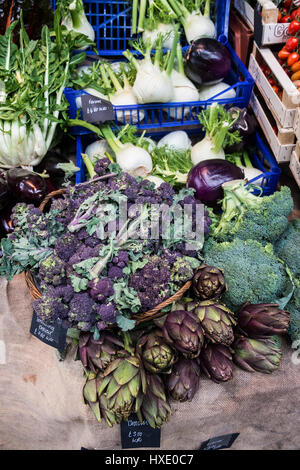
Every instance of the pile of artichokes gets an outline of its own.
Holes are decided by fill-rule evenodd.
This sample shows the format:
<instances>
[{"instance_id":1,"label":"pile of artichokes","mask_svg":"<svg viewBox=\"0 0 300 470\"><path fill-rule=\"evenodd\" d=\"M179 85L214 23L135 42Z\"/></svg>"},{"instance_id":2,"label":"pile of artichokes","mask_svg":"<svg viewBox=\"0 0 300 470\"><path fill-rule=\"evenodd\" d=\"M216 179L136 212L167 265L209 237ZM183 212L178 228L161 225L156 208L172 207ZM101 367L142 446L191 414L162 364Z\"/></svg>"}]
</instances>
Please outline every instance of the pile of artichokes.
<instances>
[{"instance_id":1,"label":"pile of artichokes","mask_svg":"<svg viewBox=\"0 0 300 470\"><path fill-rule=\"evenodd\" d=\"M273 304L243 305L236 317L220 300L226 289L224 274L219 268L202 265L195 272L190 293L196 300L187 299L159 320L154 320L142 331L134 331L130 338L129 333L123 333L123 340L113 332L104 330L98 340L94 339L92 333L82 333L79 339L78 353L83 365L86 377L83 393L85 402L90 406L98 421L104 420L110 426L128 419L131 413L136 413L142 422L145 418L153 428L160 428L171 414L170 399L183 402L192 400L198 390L201 379L201 372L216 383L224 383L233 377L233 362L245 370L253 372L271 373L278 368L282 354L278 335L286 332L289 325L289 314Z\"/></svg>"}]
</instances>

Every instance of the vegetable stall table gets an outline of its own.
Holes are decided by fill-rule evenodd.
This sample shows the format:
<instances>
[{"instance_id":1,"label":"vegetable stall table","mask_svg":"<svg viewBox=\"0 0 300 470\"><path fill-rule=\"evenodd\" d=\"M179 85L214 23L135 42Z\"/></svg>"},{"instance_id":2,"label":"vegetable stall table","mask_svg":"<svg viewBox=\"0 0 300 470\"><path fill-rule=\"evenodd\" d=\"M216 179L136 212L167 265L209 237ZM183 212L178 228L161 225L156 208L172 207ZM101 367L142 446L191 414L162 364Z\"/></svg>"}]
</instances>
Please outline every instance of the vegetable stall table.
<instances>
[{"instance_id":1,"label":"vegetable stall table","mask_svg":"<svg viewBox=\"0 0 300 470\"><path fill-rule=\"evenodd\" d=\"M1 307L0 312L0 338L1 346L0 369L0 392L1 396L0 423L0 449L79 449L83 447L91 449L121 449L120 426L109 427L104 423L97 423L89 407L83 404L81 395L84 382L80 361L75 362L71 350L64 362L58 360L55 350L40 341L29 333L32 315L31 300L23 275L18 275L9 283L2 278L0 282ZM283 362L277 371L270 375L248 373L236 368L234 378L221 386L201 377L200 388L192 403L172 403L173 413L169 420L162 428L161 449L199 449L202 442L210 438L226 434L240 433L231 449L300 449L299 427L300 423L300 362L290 345L284 347Z\"/></svg>"}]
</instances>

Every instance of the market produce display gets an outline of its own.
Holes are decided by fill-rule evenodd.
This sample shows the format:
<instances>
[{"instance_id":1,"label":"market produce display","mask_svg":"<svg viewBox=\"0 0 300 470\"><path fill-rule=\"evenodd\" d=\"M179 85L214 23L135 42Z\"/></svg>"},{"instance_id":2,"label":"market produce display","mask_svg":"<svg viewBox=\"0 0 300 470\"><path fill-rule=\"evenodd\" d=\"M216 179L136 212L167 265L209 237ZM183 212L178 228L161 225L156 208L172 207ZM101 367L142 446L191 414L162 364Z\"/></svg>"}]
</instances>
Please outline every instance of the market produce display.
<instances>
[{"instance_id":1,"label":"market produce display","mask_svg":"<svg viewBox=\"0 0 300 470\"><path fill-rule=\"evenodd\" d=\"M76 359L81 361L84 374L83 397L98 421L112 426L136 413L141 423L145 418L153 428L160 428L172 415L172 401L192 401L204 376L219 384L233 379L236 365L248 372L272 373L279 368L282 355L280 335L289 334L293 341L300 340L300 295L299 220L287 221L294 205L290 189L284 185L268 196L263 196L265 173L253 167L251 155L255 147L256 122L247 109L213 104L200 111L201 132L195 138L180 128L159 138L138 133L134 125L142 116L120 111L120 122L127 121L127 125L116 129L111 122L86 122L78 117L68 118L68 103L63 93L65 86L87 91L114 104L179 103L184 114L184 103L219 96L235 97L235 90L222 81L231 71L231 60L227 48L217 40L209 1L181 2L174 0L132 0L132 34L143 32L142 38L132 43L136 54L127 50L122 53L128 61L112 63L100 59L91 66L82 63L86 56L85 49L93 45L94 30L87 20L82 0L58 0L53 32L45 25L38 40L29 40L21 15L19 45L13 41L14 22L0 38L0 83L4 83L4 97L0 104L0 168L0 207L6 226L1 240L0 275L9 279L25 271L29 287L34 293L33 309L38 319L50 325L60 324L76 347ZM63 159L53 148L60 137L58 131L74 127L84 128L91 136L81 157L85 170L85 180L75 185L73 175L78 170L65 148ZM190 45L184 58L180 41L180 24ZM59 185L51 187L62 171L65 175ZM83 107L80 96L76 106Z\"/></svg>"}]
</instances>

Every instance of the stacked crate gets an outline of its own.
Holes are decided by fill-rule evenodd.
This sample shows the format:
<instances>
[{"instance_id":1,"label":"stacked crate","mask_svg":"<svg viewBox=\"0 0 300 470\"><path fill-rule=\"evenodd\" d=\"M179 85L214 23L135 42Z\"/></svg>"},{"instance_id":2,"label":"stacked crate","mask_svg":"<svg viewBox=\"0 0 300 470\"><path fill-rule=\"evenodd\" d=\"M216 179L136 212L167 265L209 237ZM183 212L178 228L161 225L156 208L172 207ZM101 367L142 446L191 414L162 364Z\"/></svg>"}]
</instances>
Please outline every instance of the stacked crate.
<instances>
[{"instance_id":1,"label":"stacked crate","mask_svg":"<svg viewBox=\"0 0 300 470\"><path fill-rule=\"evenodd\" d=\"M249 66L249 71L255 81L255 88L252 95L250 103L268 142L278 163L289 162L292 154L295 148L295 137L294 124L296 117L297 109L300 104L300 94L299 92L281 66L270 48L259 48L255 43L253 51L250 57ZM282 99L276 94L260 66L267 66L282 88Z\"/></svg>"}]
</instances>

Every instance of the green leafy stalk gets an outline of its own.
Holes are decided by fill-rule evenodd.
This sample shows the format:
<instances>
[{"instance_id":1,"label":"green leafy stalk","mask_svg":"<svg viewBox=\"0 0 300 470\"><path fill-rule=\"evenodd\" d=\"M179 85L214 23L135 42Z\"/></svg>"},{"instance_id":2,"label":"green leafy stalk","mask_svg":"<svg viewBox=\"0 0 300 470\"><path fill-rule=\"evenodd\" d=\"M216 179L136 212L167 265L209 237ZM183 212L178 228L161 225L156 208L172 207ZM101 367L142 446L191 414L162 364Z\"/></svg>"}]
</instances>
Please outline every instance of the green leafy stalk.
<instances>
[{"instance_id":1,"label":"green leafy stalk","mask_svg":"<svg viewBox=\"0 0 300 470\"><path fill-rule=\"evenodd\" d=\"M179 26L177 25L175 32L174 39L172 45L172 47L168 63L166 71L167 75L170 76L174 67L174 62L177 49L177 46L179 38L179 31L178 33Z\"/></svg>"},{"instance_id":2,"label":"green leafy stalk","mask_svg":"<svg viewBox=\"0 0 300 470\"><path fill-rule=\"evenodd\" d=\"M144 25L145 15L147 4L147 0L140 0L140 8L139 17L138 28L138 32L142 32L144 29Z\"/></svg>"},{"instance_id":3,"label":"green leafy stalk","mask_svg":"<svg viewBox=\"0 0 300 470\"><path fill-rule=\"evenodd\" d=\"M84 162L89 175L90 179L92 179L97 175L94 169L94 168L93 164L91 160L87 154L82 153L81 155Z\"/></svg>"},{"instance_id":4,"label":"green leafy stalk","mask_svg":"<svg viewBox=\"0 0 300 470\"><path fill-rule=\"evenodd\" d=\"M132 30L131 28L132 35L135 35L137 32L137 23L138 5L138 0L133 0L132 9Z\"/></svg>"}]
</instances>

